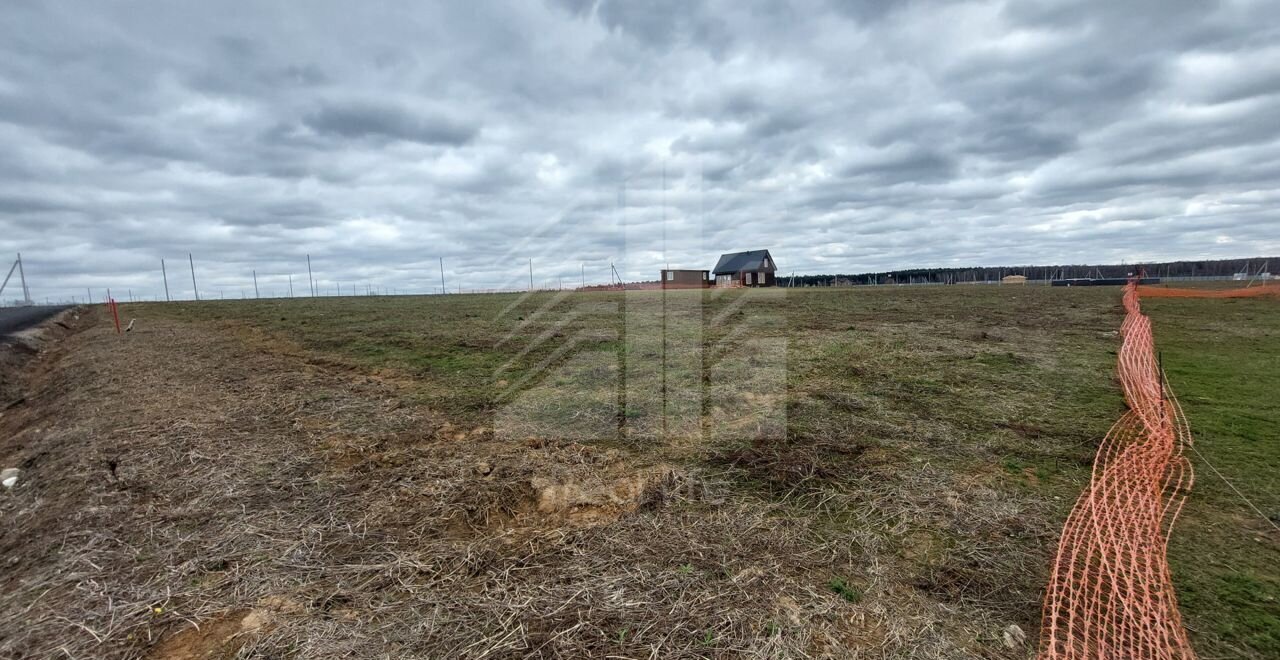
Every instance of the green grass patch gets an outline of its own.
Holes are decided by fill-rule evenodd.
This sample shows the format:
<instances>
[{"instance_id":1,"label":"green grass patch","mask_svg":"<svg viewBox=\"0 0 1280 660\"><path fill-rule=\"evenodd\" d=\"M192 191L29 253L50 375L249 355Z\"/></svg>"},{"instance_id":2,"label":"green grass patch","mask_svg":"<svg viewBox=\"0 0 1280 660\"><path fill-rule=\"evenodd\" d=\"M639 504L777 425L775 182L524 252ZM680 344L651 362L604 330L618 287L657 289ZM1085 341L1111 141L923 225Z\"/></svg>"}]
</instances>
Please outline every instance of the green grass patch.
<instances>
[{"instance_id":1,"label":"green grass patch","mask_svg":"<svg viewBox=\"0 0 1280 660\"><path fill-rule=\"evenodd\" d=\"M828 586L830 590L849 603L856 604L862 600L863 594L862 590L849 584L845 578L837 577L829 581Z\"/></svg>"},{"instance_id":2,"label":"green grass patch","mask_svg":"<svg viewBox=\"0 0 1280 660\"><path fill-rule=\"evenodd\" d=\"M1280 658L1280 534L1271 526L1280 520L1280 303L1262 299L1147 299L1141 304L1153 321L1156 345L1169 381L1186 413L1196 444L1190 456L1196 470L1196 481L1170 543L1169 556L1175 585L1193 644L1202 657Z\"/></svg>"}]
</instances>

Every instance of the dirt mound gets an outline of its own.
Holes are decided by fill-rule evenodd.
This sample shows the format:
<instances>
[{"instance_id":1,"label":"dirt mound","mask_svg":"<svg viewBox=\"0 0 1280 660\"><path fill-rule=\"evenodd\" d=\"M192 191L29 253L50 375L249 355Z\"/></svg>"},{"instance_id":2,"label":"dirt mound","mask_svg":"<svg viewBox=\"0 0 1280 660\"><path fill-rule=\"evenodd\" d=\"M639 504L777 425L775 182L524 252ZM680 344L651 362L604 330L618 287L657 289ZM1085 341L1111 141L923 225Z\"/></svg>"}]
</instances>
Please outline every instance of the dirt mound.
<instances>
[{"instance_id":1,"label":"dirt mound","mask_svg":"<svg viewBox=\"0 0 1280 660\"><path fill-rule=\"evenodd\" d=\"M182 630L160 642L148 656L153 660L222 660L234 657L249 636L259 633L269 626L269 616L258 610L237 610Z\"/></svg>"},{"instance_id":2,"label":"dirt mound","mask_svg":"<svg viewBox=\"0 0 1280 660\"><path fill-rule=\"evenodd\" d=\"M219 613L208 619L172 633L153 647L147 657L151 660L222 660L234 657L245 644L271 631L279 625L282 617L302 614L306 609L304 605L288 597L274 595L261 598L255 607L250 609L240 609Z\"/></svg>"},{"instance_id":3,"label":"dirt mound","mask_svg":"<svg viewBox=\"0 0 1280 660\"><path fill-rule=\"evenodd\" d=\"M552 519L561 519L571 524L590 525L607 523L616 520L621 516L661 502L672 488L679 483L680 473L670 468L652 468L630 476L621 477L610 481L598 481L585 483L561 482L539 477L529 483L536 494L536 512Z\"/></svg>"},{"instance_id":4,"label":"dirt mound","mask_svg":"<svg viewBox=\"0 0 1280 660\"><path fill-rule=\"evenodd\" d=\"M500 534L515 538L562 527L587 527L611 523L627 515L653 510L670 499L693 492L691 477L681 468L664 464L650 465L629 452L566 441L531 439L516 445L484 437L484 432L468 434L444 430L444 441L433 447L429 457L405 455L404 451L385 445L364 450L362 459L352 464L350 444L343 455L348 458L338 479L346 480L375 472L396 484L389 496L377 499L370 510L378 519L416 528L432 538L463 539ZM457 439L458 434L468 438L465 442ZM425 488L418 486L425 481L431 485Z\"/></svg>"}]
</instances>

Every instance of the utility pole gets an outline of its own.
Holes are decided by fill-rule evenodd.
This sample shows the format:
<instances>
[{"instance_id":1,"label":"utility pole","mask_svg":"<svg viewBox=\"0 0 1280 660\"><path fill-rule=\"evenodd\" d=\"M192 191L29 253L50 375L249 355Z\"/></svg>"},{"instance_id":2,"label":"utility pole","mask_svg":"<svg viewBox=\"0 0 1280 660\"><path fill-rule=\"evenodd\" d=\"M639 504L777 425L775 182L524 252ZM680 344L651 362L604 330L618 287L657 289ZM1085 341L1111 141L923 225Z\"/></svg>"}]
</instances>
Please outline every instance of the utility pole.
<instances>
[{"instance_id":1,"label":"utility pole","mask_svg":"<svg viewBox=\"0 0 1280 660\"><path fill-rule=\"evenodd\" d=\"M447 293L445 282L443 264L443 259L444 258L440 257L440 269L442 288L442 295Z\"/></svg>"},{"instance_id":2,"label":"utility pole","mask_svg":"<svg viewBox=\"0 0 1280 660\"><path fill-rule=\"evenodd\" d=\"M12 265L2 283L0 281L0 293L2 293L10 280L12 275L15 270L21 270L20 267L21 263L19 254L18 259ZM24 302L30 304L29 292L28 294L26 287L25 278L23 275L23 294Z\"/></svg>"},{"instance_id":3,"label":"utility pole","mask_svg":"<svg viewBox=\"0 0 1280 660\"><path fill-rule=\"evenodd\" d=\"M532 260L530 257L529 262L529 269L530 281L529 290L532 291L534 287L533 280L533 275Z\"/></svg>"},{"instance_id":4,"label":"utility pole","mask_svg":"<svg viewBox=\"0 0 1280 660\"><path fill-rule=\"evenodd\" d=\"M195 300L198 301L200 300L195 275L193 257L191 253L189 253L189 263L191 271L193 286L193 291L195 296Z\"/></svg>"},{"instance_id":5,"label":"utility pole","mask_svg":"<svg viewBox=\"0 0 1280 660\"><path fill-rule=\"evenodd\" d=\"M292 278L291 274L288 275L289 293L290 298L294 297L294 292L292 282Z\"/></svg>"},{"instance_id":6,"label":"utility pole","mask_svg":"<svg viewBox=\"0 0 1280 660\"><path fill-rule=\"evenodd\" d=\"M91 293L91 289L87 287L86 289L87 295L87 301L89 304L93 304L92 294Z\"/></svg>"},{"instance_id":7,"label":"utility pole","mask_svg":"<svg viewBox=\"0 0 1280 660\"><path fill-rule=\"evenodd\" d=\"M660 197L662 237L662 249L664 261L666 261L667 240L666 211L666 189L667 165L665 157L662 162L661 195ZM664 265L669 269L669 261ZM666 370L663 369L663 374L665 378ZM666 418L664 415L664 423Z\"/></svg>"},{"instance_id":8,"label":"utility pole","mask_svg":"<svg viewBox=\"0 0 1280 660\"><path fill-rule=\"evenodd\" d=\"M164 284L165 293L166 297L166 303L171 301L167 279L167 273L164 260L162 257L161 261L162 269L162 276Z\"/></svg>"},{"instance_id":9,"label":"utility pole","mask_svg":"<svg viewBox=\"0 0 1280 660\"><path fill-rule=\"evenodd\" d=\"M581 263L581 282L582 288L585 288L585 263Z\"/></svg>"},{"instance_id":10,"label":"utility pole","mask_svg":"<svg viewBox=\"0 0 1280 660\"><path fill-rule=\"evenodd\" d=\"M17 262L20 279L23 291L23 299L25 304L31 304L31 300L27 283L25 279L25 274L22 262L21 254L17 252Z\"/></svg>"},{"instance_id":11,"label":"utility pole","mask_svg":"<svg viewBox=\"0 0 1280 660\"><path fill-rule=\"evenodd\" d=\"M260 296L257 278L256 277L256 268L251 272L253 272L253 278L255 293L255 299L259 298Z\"/></svg>"},{"instance_id":12,"label":"utility pole","mask_svg":"<svg viewBox=\"0 0 1280 660\"><path fill-rule=\"evenodd\" d=\"M312 273L311 263L309 253L306 257L308 270L308 274L311 291L311 296L315 297L316 294L314 281Z\"/></svg>"}]
</instances>

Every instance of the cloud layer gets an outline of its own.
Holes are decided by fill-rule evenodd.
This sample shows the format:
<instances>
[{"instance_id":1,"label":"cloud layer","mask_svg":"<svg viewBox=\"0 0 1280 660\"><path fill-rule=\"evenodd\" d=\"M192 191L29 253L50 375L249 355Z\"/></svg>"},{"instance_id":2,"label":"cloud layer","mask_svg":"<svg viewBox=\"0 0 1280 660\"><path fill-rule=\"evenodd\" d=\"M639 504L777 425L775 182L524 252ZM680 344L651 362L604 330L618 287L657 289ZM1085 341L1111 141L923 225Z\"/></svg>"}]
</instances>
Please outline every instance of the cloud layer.
<instances>
[{"instance_id":1,"label":"cloud layer","mask_svg":"<svg viewBox=\"0 0 1280 660\"><path fill-rule=\"evenodd\" d=\"M1280 16L1273 1L996 2L820 3L565 0L551 3L325 3L119 2L88 3L6 2L0 11L0 253L23 252L34 298L84 296L86 287L162 297L159 261L167 258L173 295L191 296L185 256L194 252L203 295L252 296L254 270L263 294L305 290L307 253L323 290L439 291L441 257L449 288L527 287L532 258L536 284L608 281L611 261L629 279L653 279L661 266L706 267L723 251L768 247L786 272L859 272L900 267L1225 257L1280 253Z\"/></svg>"}]
</instances>

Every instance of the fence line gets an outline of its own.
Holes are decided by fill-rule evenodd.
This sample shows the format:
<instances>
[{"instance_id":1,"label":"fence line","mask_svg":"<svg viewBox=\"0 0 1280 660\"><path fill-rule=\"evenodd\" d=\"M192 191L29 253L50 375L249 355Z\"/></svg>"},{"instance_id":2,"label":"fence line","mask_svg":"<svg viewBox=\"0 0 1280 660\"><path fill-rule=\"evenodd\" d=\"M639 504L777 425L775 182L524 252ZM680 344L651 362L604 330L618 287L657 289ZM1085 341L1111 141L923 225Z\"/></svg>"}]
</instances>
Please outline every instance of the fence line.
<instances>
[{"instance_id":1,"label":"fence line","mask_svg":"<svg viewBox=\"0 0 1280 660\"><path fill-rule=\"evenodd\" d=\"M1137 281L1131 281L1124 289L1123 300L1127 313L1121 326L1122 344L1118 354L1118 374L1129 409L1106 435L1097 452L1090 484L1075 504L1065 524L1046 593L1041 634L1040 659L1049 660L1096 658L1140 658L1156 660L1187 660L1195 657L1180 616L1167 560L1167 545L1175 522L1194 480L1193 467L1182 451L1193 441L1181 410L1160 369L1155 350L1150 318L1141 313Z\"/></svg>"},{"instance_id":2,"label":"fence line","mask_svg":"<svg viewBox=\"0 0 1280 660\"><path fill-rule=\"evenodd\" d=\"M184 293L197 300L255 298L265 299L314 296L421 295L499 293L520 293L532 291L644 289L653 282L638 280L621 284L612 263L608 269L609 283L587 284L585 261L568 276L559 274L570 270L558 269L555 279L539 282L536 277L531 278L530 287L466 287L459 283L452 288L445 288L444 258L437 258L439 274L431 274L430 279L440 278L439 285L427 284L426 269L434 271L436 266L412 269L423 280L412 291L368 283L318 279L310 269L309 258L302 265L308 269L308 287L299 293L294 291L292 273L269 273L250 268L245 271L244 280L233 283L222 281L210 283L202 278L198 284L193 254L188 254L192 290ZM883 283L866 283L836 277L820 282L794 283L791 276L778 277L777 286L787 288L825 288L978 285L1023 286L1023 283L1007 283L997 279L946 281L917 281L912 279ZM0 299L0 307L38 303L55 304L101 303L104 287L88 287L86 296L47 296L41 301L26 299ZM166 260L161 257L156 279L156 294L135 296L135 301L167 301L182 300L183 291L170 291ZM1162 282L1207 282L1240 281L1236 275L1216 275L1212 276L1175 276L1161 277ZM1051 280L1029 277L1024 284L1028 286L1048 286ZM288 278L273 286L269 278ZM455 283L458 275L449 275ZM563 286L566 276L570 284ZM201 284L206 291L201 296ZM582 285L573 286L579 279Z\"/></svg>"}]
</instances>

